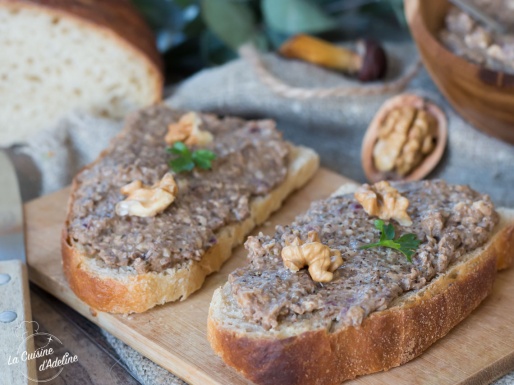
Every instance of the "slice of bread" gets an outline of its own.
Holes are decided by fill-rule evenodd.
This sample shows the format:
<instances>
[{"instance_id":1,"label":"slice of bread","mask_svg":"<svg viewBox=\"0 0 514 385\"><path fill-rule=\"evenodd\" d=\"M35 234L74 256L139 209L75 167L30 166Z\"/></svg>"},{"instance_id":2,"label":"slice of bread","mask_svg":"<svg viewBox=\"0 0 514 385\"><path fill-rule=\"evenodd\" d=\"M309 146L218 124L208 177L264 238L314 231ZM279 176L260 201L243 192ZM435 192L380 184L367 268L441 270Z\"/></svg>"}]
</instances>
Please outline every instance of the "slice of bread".
<instances>
[{"instance_id":1,"label":"slice of bread","mask_svg":"<svg viewBox=\"0 0 514 385\"><path fill-rule=\"evenodd\" d=\"M488 243L461 258L449 267L445 273L437 276L424 288L405 293L391 303L386 310L373 312L358 326L340 326L329 330L304 319L286 323L282 322L275 328L266 330L259 325L246 321L228 283L215 291L209 311L208 326L208 338L213 349L229 365L257 384L306 385L334 385L357 376L393 368L411 360L419 355L436 341L444 336L470 313L491 292L497 270L507 268L512 264L514 256L514 209L498 209L501 219ZM336 194L350 193L354 187L343 186Z\"/></svg>"},{"instance_id":2,"label":"slice of bread","mask_svg":"<svg viewBox=\"0 0 514 385\"><path fill-rule=\"evenodd\" d=\"M143 312L157 305L180 299L184 300L192 293L201 287L207 275L220 269L221 265L230 257L232 248L242 243L246 235L256 226L263 223L273 212L279 208L288 195L303 185L314 175L319 165L319 159L316 153L308 148L291 146L288 162L288 170L285 180L267 195L253 198L250 204L250 216L244 221L228 225L216 233L217 243L205 252L199 262L190 260L176 267L160 273L150 272L138 275L133 269L123 268L114 269L103 267L94 259L86 255L81 245L73 241L67 232L68 224L65 225L62 236L62 254L64 271L71 288L77 296L94 308L103 311L115 313L124 313ZM71 208L77 186L73 183L69 204Z\"/></svg>"},{"instance_id":3,"label":"slice of bread","mask_svg":"<svg viewBox=\"0 0 514 385\"><path fill-rule=\"evenodd\" d=\"M70 110L77 109L120 119L129 111L155 103L161 99L163 79L160 68L160 58L155 46L153 35L129 0L106 1L102 0L0 0L0 106L0 147L23 142L40 129L50 125Z\"/></svg>"}]
</instances>

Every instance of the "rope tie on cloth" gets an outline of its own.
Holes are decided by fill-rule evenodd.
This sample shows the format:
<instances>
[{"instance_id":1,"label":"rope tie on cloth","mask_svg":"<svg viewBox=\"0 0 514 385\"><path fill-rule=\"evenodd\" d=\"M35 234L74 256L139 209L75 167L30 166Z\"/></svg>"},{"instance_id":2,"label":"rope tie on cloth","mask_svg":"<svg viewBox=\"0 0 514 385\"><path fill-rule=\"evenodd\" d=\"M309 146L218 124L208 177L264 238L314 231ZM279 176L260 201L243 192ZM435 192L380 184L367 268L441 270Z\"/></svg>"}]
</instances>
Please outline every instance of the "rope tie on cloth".
<instances>
[{"instance_id":1,"label":"rope tie on cloth","mask_svg":"<svg viewBox=\"0 0 514 385\"><path fill-rule=\"evenodd\" d=\"M272 91L281 96L288 98L305 100L308 99L319 99L331 97L360 96L370 96L397 92L403 90L416 75L421 66L421 62L419 59L406 70L404 74L397 79L377 85L365 86L342 86L326 88L306 88L290 86L271 73L266 67L259 52L253 44L249 43L240 47L238 51L240 56L249 63L251 64L259 79L263 83Z\"/></svg>"}]
</instances>

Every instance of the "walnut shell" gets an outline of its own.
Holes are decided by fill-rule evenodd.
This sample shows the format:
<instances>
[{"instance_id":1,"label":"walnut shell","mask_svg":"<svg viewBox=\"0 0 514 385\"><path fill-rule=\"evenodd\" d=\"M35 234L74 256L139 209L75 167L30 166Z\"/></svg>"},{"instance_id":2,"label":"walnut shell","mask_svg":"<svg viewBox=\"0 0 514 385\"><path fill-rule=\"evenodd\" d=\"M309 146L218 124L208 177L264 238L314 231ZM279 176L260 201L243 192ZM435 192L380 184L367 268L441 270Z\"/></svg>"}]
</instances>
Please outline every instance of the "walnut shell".
<instances>
[{"instance_id":1,"label":"walnut shell","mask_svg":"<svg viewBox=\"0 0 514 385\"><path fill-rule=\"evenodd\" d=\"M364 171L366 176L369 181L374 183L383 180L399 180L412 181L421 180L432 171L441 159L445 149L447 141L447 121L446 117L440 108L434 104L417 95L411 94L401 94L386 101L381 107L370 124L364 137L361 152L361 159ZM424 111L436 120L437 125L434 135L436 141L435 146L413 170L402 176L398 173L393 171L385 172L378 170L374 163L373 152L378 139L380 128L390 112L400 107L406 106L411 106Z\"/></svg>"}]
</instances>

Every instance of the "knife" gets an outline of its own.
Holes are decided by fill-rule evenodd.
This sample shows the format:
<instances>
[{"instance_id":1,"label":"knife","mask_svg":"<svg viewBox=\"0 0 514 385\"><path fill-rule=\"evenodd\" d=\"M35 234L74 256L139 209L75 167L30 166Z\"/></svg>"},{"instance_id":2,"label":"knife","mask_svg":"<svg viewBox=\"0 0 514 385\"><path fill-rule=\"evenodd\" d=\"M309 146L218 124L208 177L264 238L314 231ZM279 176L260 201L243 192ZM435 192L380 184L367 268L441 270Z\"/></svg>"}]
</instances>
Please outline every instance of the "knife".
<instances>
[{"instance_id":1,"label":"knife","mask_svg":"<svg viewBox=\"0 0 514 385\"><path fill-rule=\"evenodd\" d=\"M23 360L23 353L28 354L34 352L34 346L31 323L26 321L31 321L31 311L24 241L23 212L19 187L14 168L8 157L4 152L0 151L0 374L0 385L9 384L15 385L22 384L34 384L37 379L35 360Z\"/></svg>"}]
</instances>

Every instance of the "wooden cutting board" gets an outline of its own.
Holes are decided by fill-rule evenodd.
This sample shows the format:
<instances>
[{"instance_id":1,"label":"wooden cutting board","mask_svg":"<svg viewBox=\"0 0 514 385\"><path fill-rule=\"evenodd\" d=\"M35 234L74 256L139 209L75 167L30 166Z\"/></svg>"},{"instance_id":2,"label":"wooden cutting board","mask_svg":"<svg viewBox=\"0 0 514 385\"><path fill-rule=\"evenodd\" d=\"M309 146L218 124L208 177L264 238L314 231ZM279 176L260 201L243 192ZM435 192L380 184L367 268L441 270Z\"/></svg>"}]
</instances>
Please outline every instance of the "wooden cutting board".
<instances>
[{"instance_id":1,"label":"wooden cutting board","mask_svg":"<svg viewBox=\"0 0 514 385\"><path fill-rule=\"evenodd\" d=\"M73 308L150 359L193 385L250 385L249 381L227 366L212 352L206 338L206 324L208 308L213 291L225 282L229 273L236 268L245 264L245 250L241 247L236 249L233 256L223 267L221 271L208 277L202 289L183 302L169 304L155 308L142 314L127 316L96 312L79 300L68 287L61 269L60 234L65 215L68 190L63 190L28 203L25 207L27 234L27 249L30 279L35 283ZM361 377L346 384L387 384L394 385L435 384L485 384L514 369L514 269L499 274L493 294L487 299L464 321L418 358L403 366L381 373ZM256 230L271 234L276 224L285 224L291 222L295 216L305 211L313 200L326 197L344 183L352 183L349 179L322 169L306 187L289 198L283 207L270 220L266 225Z\"/></svg>"}]
</instances>

